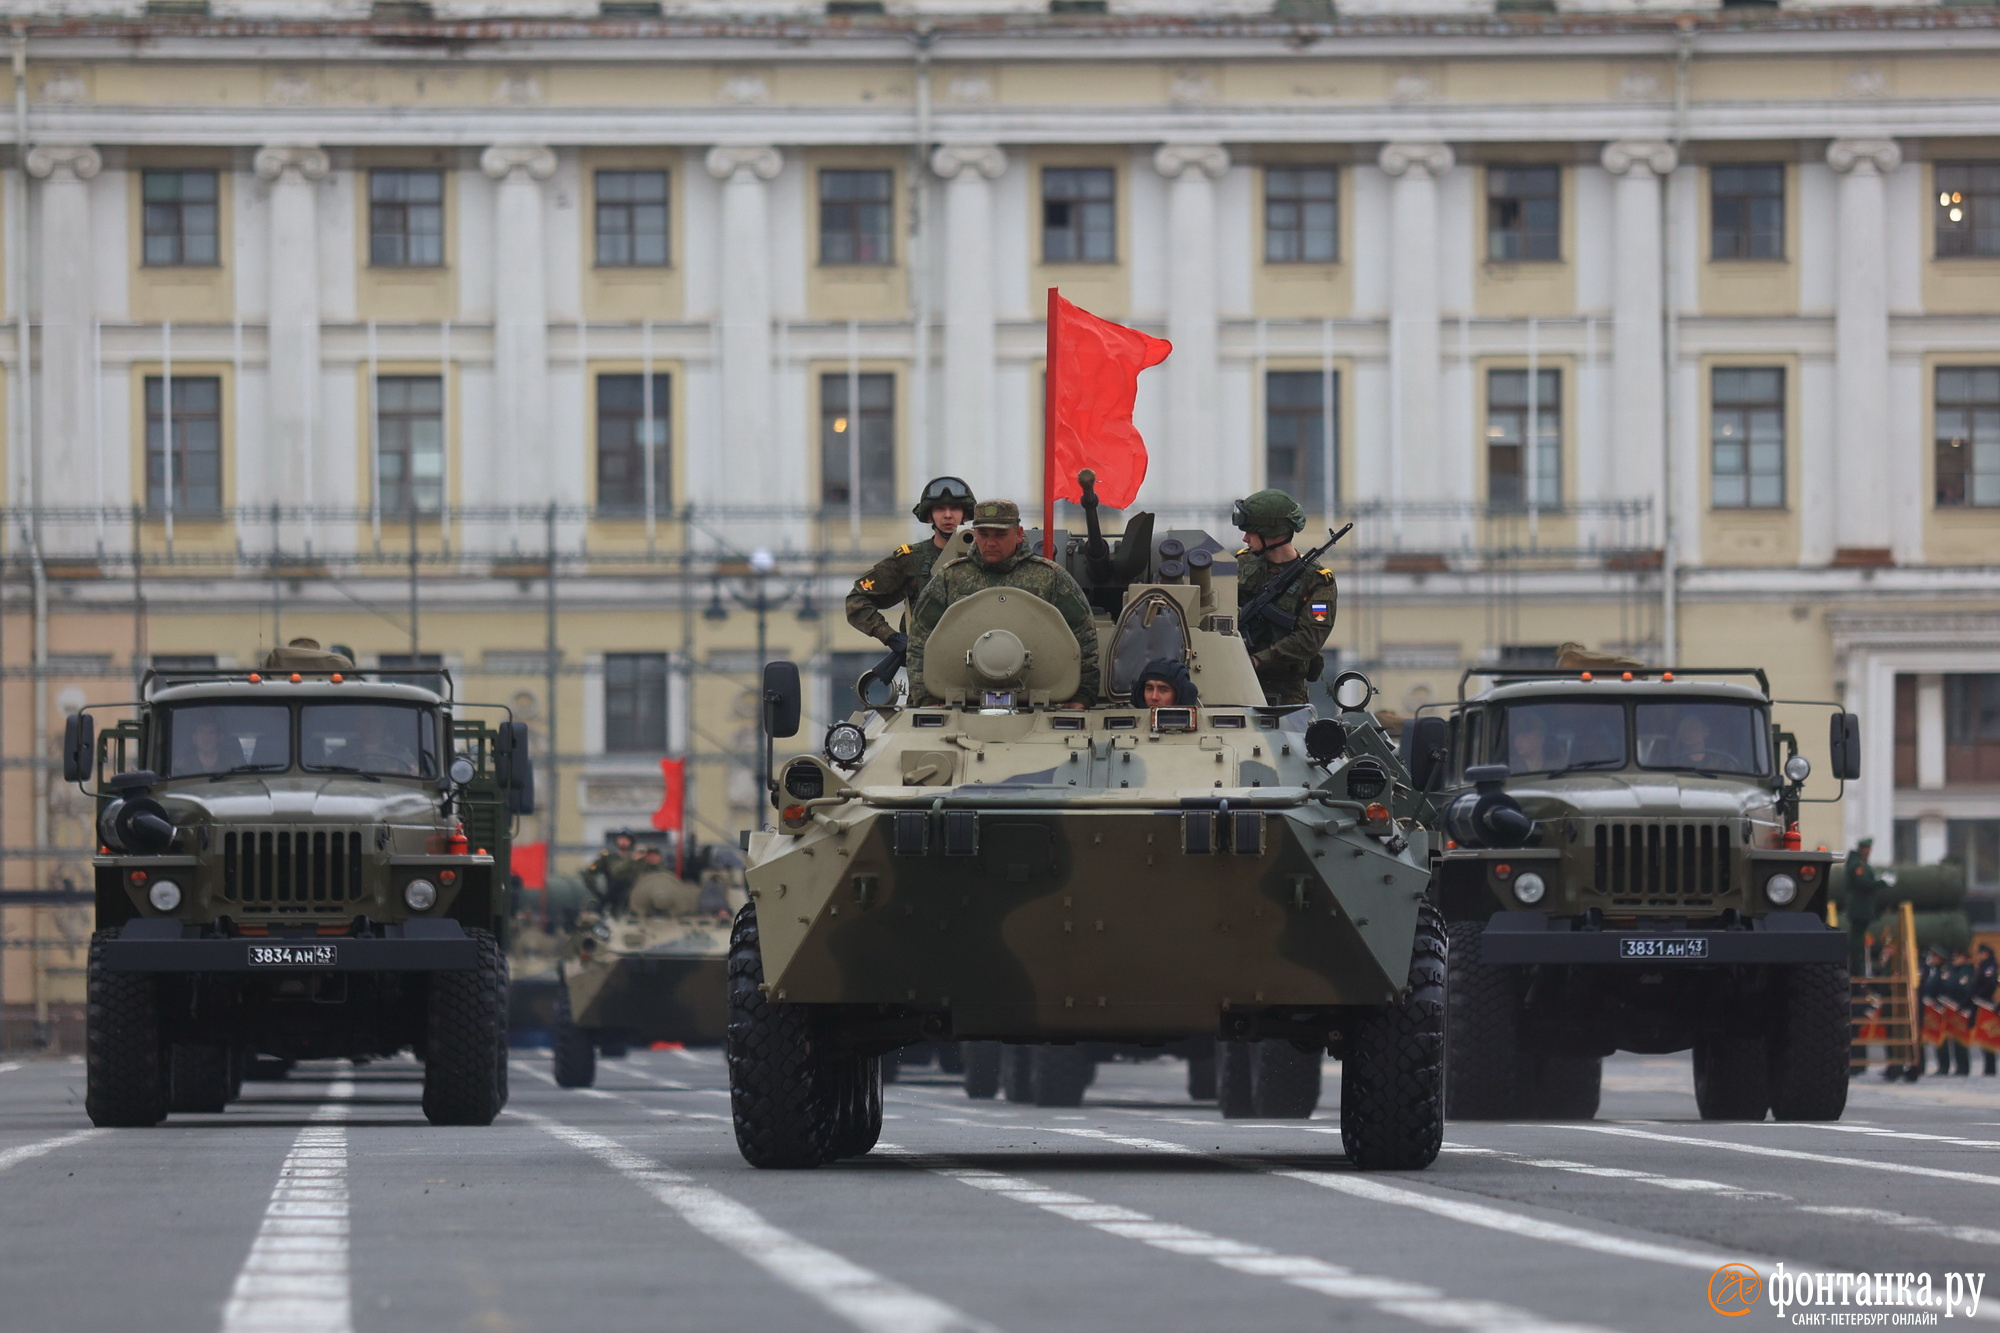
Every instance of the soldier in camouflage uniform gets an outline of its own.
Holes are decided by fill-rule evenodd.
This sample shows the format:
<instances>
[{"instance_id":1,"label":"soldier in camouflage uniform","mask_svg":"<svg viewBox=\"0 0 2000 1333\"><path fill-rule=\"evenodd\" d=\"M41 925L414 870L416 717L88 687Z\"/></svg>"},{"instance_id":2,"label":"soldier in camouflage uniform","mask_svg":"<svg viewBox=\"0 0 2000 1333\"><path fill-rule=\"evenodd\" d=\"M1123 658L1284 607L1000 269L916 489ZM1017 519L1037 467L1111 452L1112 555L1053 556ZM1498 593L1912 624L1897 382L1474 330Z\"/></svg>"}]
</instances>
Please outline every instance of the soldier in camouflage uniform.
<instances>
[{"instance_id":1,"label":"soldier in camouflage uniform","mask_svg":"<svg viewBox=\"0 0 2000 1333\"><path fill-rule=\"evenodd\" d=\"M614 847L604 851L586 867L582 877L607 915L621 915L629 902L632 890L642 870L634 849L635 840L629 831L620 830L614 834Z\"/></svg>"},{"instance_id":2,"label":"soldier in camouflage uniform","mask_svg":"<svg viewBox=\"0 0 2000 1333\"><path fill-rule=\"evenodd\" d=\"M960 477L940 476L927 483L912 511L918 519L931 523L933 533L931 540L899 546L859 577L845 601L845 615L849 624L899 653L907 650L906 634L892 627L882 611L899 603L913 604L929 579L935 563L957 528L968 521L976 501L970 488Z\"/></svg>"},{"instance_id":3,"label":"soldier in camouflage uniform","mask_svg":"<svg viewBox=\"0 0 2000 1333\"><path fill-rule=\"evenodd\" d=\"M991 500L978 504L973 511L974 553L941 569L925 587L912 609L908 662L913 701L936 700L922 688L923 655L926 642L947 608L954 602L990 587L1016 587L1042 598L1058 610L1076 638L1082 656L1079 690L1069 703L1087 706L1098 694L1100 672L1096 629L1083 591L1064 568L1027 550L1018 507L1013 501Z\"/></svg>"},{"instance_id":4,"label":"soldier in camouflage uniform","mask_svg":"<svg viewBox=\"0 0 2000 1333\"><path fill-rule=\"evenodd\" d=\"M1323 661L1321 653L1337 615L1337 591L1331 570L1315 567L1304 571L1274 606L1296 620L1289 633L1261 617L1239 625L1269 705L1309 703L1307 684L1319 677ZM1304 511L1287 492L1266 488L1236 503L1231 519L1243 532L1246 546L1237 552L1239 605L1247 603L1270 581L1301 557L1292 541L1305 524Z\"/></svg>"}]
</instances>

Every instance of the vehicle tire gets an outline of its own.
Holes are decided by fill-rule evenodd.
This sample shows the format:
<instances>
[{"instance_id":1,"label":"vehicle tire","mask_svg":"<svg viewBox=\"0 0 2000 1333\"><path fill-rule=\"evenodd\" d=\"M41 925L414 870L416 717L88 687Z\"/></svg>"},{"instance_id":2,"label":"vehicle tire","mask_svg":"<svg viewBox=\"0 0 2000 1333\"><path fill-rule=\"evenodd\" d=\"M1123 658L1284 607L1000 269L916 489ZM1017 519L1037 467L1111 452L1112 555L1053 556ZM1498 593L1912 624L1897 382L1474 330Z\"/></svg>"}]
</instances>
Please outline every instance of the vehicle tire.
<instances>
[{"instance_id":1,"label":"vehicle tire","mask_svg":"<svg viewBox=\"0 0 2000 1333\"><path fill-rule=\"evenodd\" d=\"M1203 1101L1215 1100L1217 1093L1217 1041L1210 1037L1197 1037L1190 1039L1187 1057L1187 1089L1190 1100Z\"/></svg>"},{"instance_id":2,"label":"vehicle tire","mask_svg":"<svg viewBox=\"0 0 2000 1333\"><path fill-rule=\"evenodd\" d=\"M872 1150L879 1138L882 1126L882 1078L885 1058L874 1056L851 1056L833 1059L832 1081L837 1089L838 1106L829 1140L827 1161L831 1161L864 1155Z\"/></svg>"},{"instance_id":3,"label":"vehicle tire","mask_svg":"<svg viewBox=\"0 0 2000 1333\"><path fill-rule=\"evenodd\" d=\"M433 973L429 979L425 1067L422 1100L425 1117L434 1125L489 1125L501 1110L505 1042L508 975L507 961L491 933L473 928L466 933L476 942L479 962L475 970Z\"/></svg>"},{"instance_id":4,"label":"vehicle tire","mask_svg":"<svg viewBox=\"0 0 2000 1333\"><path fill-rule=\"evenodd\" d=\"M1590 1120L1596 1116L1601 1100L1602 1059L1597 1057L1546 1056L1535 1062L1519 1090L1519 1109L1522 1116L1550 1120Z\"/></svg>"},{"instance_id":5,"label":"vehicle tire","mask_svg":"<svg viewBox=\"0 0 2000 1333\"><path fill-rule=\"evenodd\" d=\"M763 990L764 974L754 902L742 907L733 926L728 964L729 1014L726 1045L735 1136L742 1156L751 1166L767 1169L811 1168L826 1162L838 1103L830 1069L807 1007L772 1000Z\"/></svg>"},{"instance_id":6,"label":"vehicle tire","mask_svg":"<svg viewBox=\"0 0 2000 1333\"><path fill-rule=\"evenodd\" d=\"M960 1044L964 1086L968 1098L978 1100L992 1099L997 1095L1000 1086L1003 1047L998 1042L964 1042Z\"/></svg>"},{"instance_id":7,"label":"vehicle tire","mask_svg":"<svg viewBox=\"0 0 2000 1333\"><path fill-rule=\"evenodd\" d=\"M1076 1107L1082 1105L1085 1091L1094 1078L1095 1062L1088 1048L1080 1044L1068 1045L1045 1044L1028 1048L1034 1104L1040 1107Z\"/></svg>"},{"instance_id":8,"label":"vehicle tire","mask_svg":"<svg viewBox=\"0 0 2000 1333\"><path fill-rule=\"evenodd\" d=\"M1308 1119L1317 1107L1321 1094L1322 1059L1320 1050L1302 1051L1289 1040L1266 1040L1255 1043L1251 1061L1251 1108L1255 1118L1278 1119Z\"/></svg>"},{"instance_id":9,"label":"vehicle tire","mask_svg":"<svg viewBox=\"0 0 2000 1333\"><path fill-rule=\"evenodd\" d=\"M1224 1119L1249 1118L1253 1113L1252 1042L1232 1039L1217 1039L1215 1051L1215 1093L1220 1113Z\"/></svg>"},{"instance_id":10,"label":"vehicle tire","mask_svg":"<svg viewBox=\"0 0 2000 1333\"><path fill-rule=\"evenodd\" d=\"M87 968L86 1112L93 1125L104 1127L138 1127L155 1125L165 1117L167 1108L157 981L152 974L105 971L102 960L102 942L116 936L115 928L93 937Z\"/></svg>"},{"instance_id":11,"label":"vehicle tire","mask_svg":"<svg viewBox=\"0 0 2000 1333\"><path fill-rule=\"evenodd\" d=\"M1467 921L1450 924L1446 996L1446 1115L1453 1120L1503 1119L1516 1114L1519 1108L1522 1058L1519 1048L1520 975L1517 970L1484 964L1481 937L1483 922Z\"/></svg>"},{"instance_id":12,"label":"vehicle tire","mask_svg":"<svg viewBox=\"0 0 2000 1333\"><path fill-rule=\"evenodd\" d=\"M1693 1068L1696 1102L1703 1120L1763 1121L1770 1105L1769 1061L1764 1040L1756 1037L1699 1038L1693 1048Z\"/></svg>"},{"instance_id":13,"label":"vehicle tire","mask_svg":"<svg viewBox=\"0 0 2000 1333\"><path fill-rule=\"evenodd\" d=\"M951 1040L934 1043L939 1072L946 1075L957 1076L964 1072L965 1067L962 1044Z\"/></svg>"},{"instance_id":14,"label":"vehicle tire","mask_svg":"<svg viewBox=\"0 0 2000 1333\"><path fill-rule=\"evenodd\" d=\"M227 1048L215 1045L175 1043L168 1047L167 1110L171 1113L221 1113L229 1100L230 1076L230 1056Z\"/></svg>"},{"instance_id":15,"label":"vehicle tire","mask_svg":"<svg viewBox=\"0 0 2000 1333\"><path fill-rule=\"evenodd\" d=\"M1026 1045L1003 1045L1001 1051L1000 1074L1001 1093L1008 1102L1031 1105L1034 1099L1033 1074L1033 1047Z\"/></svg>"},{"instance_id":16,"label":"vehicle tire","mask_svg":"<svg viewBox=\"0 0 2000 1333\"><path fill-rule=\"evenodd\" d=\"M1427 1167L1441 1148L1444 1119L1445 1014L1448 943L1442 916L1428 900L1420 905L1407 986L1397 1002L1367 1014L1351 1033L1342 1063L1341 1134L1350 1164L1360 1170L1406 1170Z\"/></svg>"},{"instance_id":17,"label":"vehicle tire","mask_svg":"<svg viewBox=\"0 0 2000 1333\"><path fill-rule=\"evenodd\" d=\"M1785 1121L1827 1121L1839 1119L1844 1110L1849 1083L1850 985L1845 964L1800 964L1785 969L1780 978L1782 1007L1771 1044L1770 1075L1771 1107L1774 1119Z\"/></svg>"},{"instance_id":18,"label":"vehicle tire","mask_svg":"<svg viewBox=\"0 0 2000 1333\"><path fill-rule=\"evenodd\" d=\"M629 1054L629 1043L622 1034L612 1034L598 1033L596 1037L597 1049L602 1058L613 1060L626 1058Z\"/></svg>"},{"instance_id":19,"label":"vehicle tire","mask_svg":"<svg viewBox=\"0 0 2000 1333\"><path fill-rule=\"evenodd\" d=\"M584 1088L594 1085L596 1067L597 1045L589 1032L577 1027L574 1023L566 985L559 983L553 1007L552 1053L553 1075L557 1085L564 1088Z\"/></svg>"}]
</instances>

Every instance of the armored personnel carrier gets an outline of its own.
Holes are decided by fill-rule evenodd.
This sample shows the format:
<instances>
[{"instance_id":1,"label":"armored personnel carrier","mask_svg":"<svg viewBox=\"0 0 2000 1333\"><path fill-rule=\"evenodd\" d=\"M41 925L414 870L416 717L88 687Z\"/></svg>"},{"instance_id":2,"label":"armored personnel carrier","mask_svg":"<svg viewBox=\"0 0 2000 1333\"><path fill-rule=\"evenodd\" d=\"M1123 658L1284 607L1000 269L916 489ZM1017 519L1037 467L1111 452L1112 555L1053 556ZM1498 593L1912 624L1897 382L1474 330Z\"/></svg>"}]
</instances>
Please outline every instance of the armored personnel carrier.
<instances>
[{"instance_id":1,"label":"armored personnel carrier","mask_svg":"<svg viewBox=\"0 0 2000 1333\"><path fill-rule=\"evenodd\" d=\"M1434 870L1451 937L1448 1025L1448 1113L1455 1118L1591 1118L1598 1108L1602 1057L1616 1050L1663 1054L1692 1048L1697 1107L1709 1119L1838 1119L1847 1097L1848 1025L1847 937L1824 922L1831 854L1801 847L1796 825L1811 762L1774 719L1769 684L1762 670L1649 670L1615 662L1610 668L1469 670L1449 717L1420 717L1407 728L1418 787L1436 790L1444 839ZM1858 722L1835 708L1829 741L1834 778L1858 776ZM1468 698L1465 684L1484 675L1495 683Z\"/></svg>"},{"instance_id":2,"label":"armored personnel carrier","mask_svg":"<svg viewBox=\"0 0 2000 1333\"><path fill-rule=\"evenodd\" d=\"M939 704L885 705L831 726L818 752L783 759L772 787L777 826L747 835L750 902L736 918L730 961L729 1059L737 1143L757 1167L808 1167L870 1151L881 1128L881 1057L917 1040L1028 1046L1038 1102L1075 1104L1091 1074L1090 1042L1167 1044L1221 1036L1224 1107L1306 1115L1317 1100L1322 1054L1342 1058L1342 1134L1350 1158L1361 1168L1422 1168L1438 1153L1442 1126L1443 924L1429 898L1429 834L1411 818L1415 801L1394 747L1363 708L1371 687L1357 674L1338 681L1346 712L1320 721L1309 707L1267 707L1235 623L1234 562L1205 532L1155 532L1151 515L1136 514L1115 547L1099 534L1088 494L1089 538L1056 537L1057 556L1081 584L1098 618L1103 697L1065 707L1080 682L1080 645L1052 605L1012 588L987 588L949 607L928 640L924 688ZM1165 657L1186 662L1201 695L1196 706L1135 707L1129 693L1146 663ZM795 735L800 711L797 668L781 661L765 668L764 726L772 738Z\"/></svg>"},{"instance_id":3,"label":"armored personnel carrier","mask_svg":"<svg viewBox=\"0 0 2000 1333\"><path fill-rule=\"evenodd\" d=\"M98 732L87 710L69 721L63 773L96 796L101 850L95 860L95 926L89 958L85 1111L98 1126L152 1126L171 1111L219 1111L234 1094L249 1060L384 1056L411 1047L425 1060L423 1108L433 1124L488 1124L506 1102L505 887L512 815L532 810L532 776L524 726L466 718L445 672L357 671L341 656L280 650L259 673L149 672L134 716Z\"/></svg>"}]
</instances>

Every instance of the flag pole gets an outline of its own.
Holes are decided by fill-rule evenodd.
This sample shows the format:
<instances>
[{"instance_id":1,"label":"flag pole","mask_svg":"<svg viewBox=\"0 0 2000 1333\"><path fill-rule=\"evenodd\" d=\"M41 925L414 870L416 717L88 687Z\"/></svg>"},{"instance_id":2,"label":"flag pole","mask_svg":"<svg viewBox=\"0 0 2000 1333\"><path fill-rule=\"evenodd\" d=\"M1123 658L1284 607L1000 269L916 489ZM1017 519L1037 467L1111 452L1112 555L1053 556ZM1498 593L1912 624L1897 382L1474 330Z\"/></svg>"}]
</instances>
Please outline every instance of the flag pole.
<instances>
[{"instance_id":1,"label":"flag pole","mask_svg":"<svg viewBox=\"0 0 2000 1333\"><path fill-rule=\"evenodd\" d=\"M1054 558L1053 531L1056 489L1054 436L1056 419L1058 348L1058 289L1051 287L1047 289L1047 317L1044 398L1044 453L1043 554L1045 558Z\"/></svg>"}]
</instances>

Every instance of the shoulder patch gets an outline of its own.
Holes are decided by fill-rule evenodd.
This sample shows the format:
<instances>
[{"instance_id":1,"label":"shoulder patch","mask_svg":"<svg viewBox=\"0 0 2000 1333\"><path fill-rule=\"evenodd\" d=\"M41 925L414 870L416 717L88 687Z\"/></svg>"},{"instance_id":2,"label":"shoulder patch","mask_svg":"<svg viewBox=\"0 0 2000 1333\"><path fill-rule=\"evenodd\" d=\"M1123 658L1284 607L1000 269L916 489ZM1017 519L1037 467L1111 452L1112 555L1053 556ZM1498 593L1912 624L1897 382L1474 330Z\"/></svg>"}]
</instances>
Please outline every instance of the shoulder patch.
<instances>
[{"instance_id":1,"label":"shoulder patch","mask_svg":"<svg viewBox=\"0 0 2000 1333\"><path fill-rule=\"evenodd\" d=\"M1316 571L1319 576L1328 579L1335 578L1332 570L1320 566Z\"/></svg>"},{"instance_id":2,"label":"shoulder patch","mask_svg":"<svg viewBox=\"0 0 2000 1333\"><path fill-rule=\"evenodd\" d=\"M893 554L897 556L903 556L912 553L914 546L911 544L905 544L898 547Z\"/></svg>"}]
</instances>

